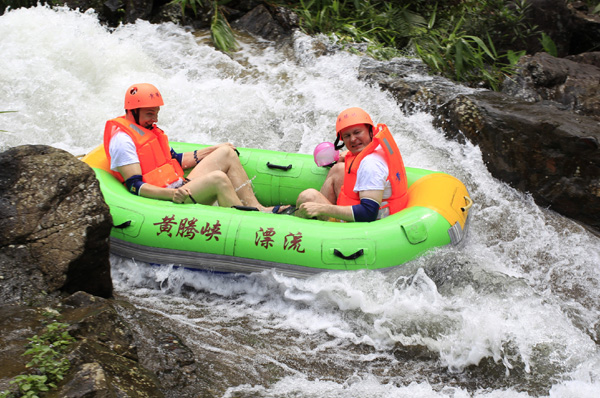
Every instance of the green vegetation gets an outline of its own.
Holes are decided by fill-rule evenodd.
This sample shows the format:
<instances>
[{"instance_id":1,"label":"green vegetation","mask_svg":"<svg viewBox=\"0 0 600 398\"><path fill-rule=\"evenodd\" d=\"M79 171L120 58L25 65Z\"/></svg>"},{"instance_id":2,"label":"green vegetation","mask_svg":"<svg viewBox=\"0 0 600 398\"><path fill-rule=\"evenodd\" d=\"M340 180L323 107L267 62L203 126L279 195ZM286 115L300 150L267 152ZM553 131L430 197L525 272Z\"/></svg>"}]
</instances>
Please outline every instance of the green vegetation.
<instances>
[{"instance_id":1,"label":"green vegetation","mask_svg":"<svg viewBox=\"0 0 600 398\"><path fill-rule=\"evenodd\" d=\"M426 26L426 20L420 15L410 9L408 5L399 5L395 2L381 1L372 1L308 0L310 1L300 0L299 5L293 8L301 19L301 26L308 34L321 33L330 34L337 42L343 45L361 42L368 44L367 52L371 55L382 57L390 57L399 55L401 49L407 46L414 35L422 28Z\"/></svg>"},{"instance_id":2,"label":"green vegetation","mask_svg":"<svg viewBox=\"0 0 600 398\"><path fill-rule=\"evenodd\" d=\"M540 34L535 27L526 23L527 0L504 1L500 0L470 0L438 2L407 1L402 4L378 0L365 1L349 0L301 0L295 10L301 16L301 26L308 34L325 33L343 45L355 42L367 43L367 54L384 59L402 54L418 56L435 72L456 80L473 85L483 85L497 90L504 77L512 72L520 56L524 54L525 43L529 38Z\"/></svg>"},{"instance_id":3,"label":"green vegetation","mask_svg":"<svg viewBox=\"0 0 600 398\"><path fill-rule=\"evenodd\" d=\"M555 57L557 56L557 49L555 44L552 40L546 33L542 32L540 40L545 52Z\"/></svg>"},{"instance_id":4,"label":"green vegetation","mask_svg":"<svg viewBox=\"0 0 600 398\"><path fill-rule=\"evenodd\" d=\"M18 393L6 391L0 392L0 398L9 398L18 397L37 398L42 393L46 392L55 387L62 380L69 369L70 364L66 356L66 349L76 340L67 332L68 324L60 323L55 321L47 325L44 333L40 336L36 335L29 339L28 348L23 355L32 357L31 361L25 366L31 369L30 373L17 376L10 382L18 387Z\"/></svg>"},{"instance_id":5,"label":"green vegetation","mask_svg":"<svg viewBox=\"0 0 600 398\"><path fill-rule=\"evenodd\" d=\"M227 52L238 50L238 44L234 36L233 32L222 11L220 11L216 1L215 0L213 11L214 13L211 22L210 31L211 29L211 38L216 48L222 51Z\"/></svg>"},{"instance_id":6,"label":"green vegetation","mask_svg":"<svg viewBox=\"0 0 600 398\"><path fill-rule=\"evenodd\" d=\"M238 44L235 38L232 30L225 16L224 5L230 2L231 0L212 1L208 0L172 0L171 4L176 4L180 6L182 15L184 18L189 9L196 17L200 8L205 14L212 15L210 24L211 38L213 43L217 49L226 52L234 51L238 49Z\"/></svg>"}]
</instances>

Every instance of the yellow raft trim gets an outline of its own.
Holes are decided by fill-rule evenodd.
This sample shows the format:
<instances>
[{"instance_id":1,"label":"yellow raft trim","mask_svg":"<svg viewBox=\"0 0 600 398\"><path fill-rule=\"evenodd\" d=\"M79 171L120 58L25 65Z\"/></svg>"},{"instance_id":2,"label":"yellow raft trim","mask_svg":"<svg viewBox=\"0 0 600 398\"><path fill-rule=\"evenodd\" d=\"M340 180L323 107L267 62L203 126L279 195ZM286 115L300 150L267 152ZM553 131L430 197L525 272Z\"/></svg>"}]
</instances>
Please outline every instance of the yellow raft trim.
<instances>
[{"instance_id":1,"label":"yellow raft trim","mask_svg":"<svg viewBox=\"0 0 600 398\"><path fill-rule=\"evenodd\" d=\"M435 173L423 177L418 180L409 187L408 192L409 198L407 208L414 206L419 206L429 208L437 212L441 215L453 226L457 221L464 229L469 210L473 203L466 188L461 181L450 175L443 173Z\"/></svg>"}]
</instances>

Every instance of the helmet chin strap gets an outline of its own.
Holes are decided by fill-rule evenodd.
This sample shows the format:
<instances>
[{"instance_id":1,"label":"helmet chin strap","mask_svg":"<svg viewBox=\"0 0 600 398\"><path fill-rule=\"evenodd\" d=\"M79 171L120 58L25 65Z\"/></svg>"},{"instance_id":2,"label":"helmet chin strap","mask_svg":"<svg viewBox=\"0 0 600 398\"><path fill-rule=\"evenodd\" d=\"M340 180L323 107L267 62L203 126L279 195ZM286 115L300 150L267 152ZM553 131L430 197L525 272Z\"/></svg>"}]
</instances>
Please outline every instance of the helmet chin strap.
<instances>
[{"instance_id":1,"label":"helmet chin strap","mask_svg":"<svg viewBox=\"0 0 600 398\"><path fill-rule=\"evenodd\" d=\"M131 112L133 116L136 123L137 124L139 125L139 109L131 109Z\"/></svg>"},{"instance_id":2,"label":"helmet chin strap","mask_svg":"<svg viewBox=\"0 0 600 398\"><path fill-rule=\"evenodd\" d=\"M136 123L136 124L141 125L139 119L139 109L132 109L130 110L133 116ZM149 130L152 130L154 126L152 123L151 125L147 127L145 126L141 126Z\"/></svg>"}]
</instances>

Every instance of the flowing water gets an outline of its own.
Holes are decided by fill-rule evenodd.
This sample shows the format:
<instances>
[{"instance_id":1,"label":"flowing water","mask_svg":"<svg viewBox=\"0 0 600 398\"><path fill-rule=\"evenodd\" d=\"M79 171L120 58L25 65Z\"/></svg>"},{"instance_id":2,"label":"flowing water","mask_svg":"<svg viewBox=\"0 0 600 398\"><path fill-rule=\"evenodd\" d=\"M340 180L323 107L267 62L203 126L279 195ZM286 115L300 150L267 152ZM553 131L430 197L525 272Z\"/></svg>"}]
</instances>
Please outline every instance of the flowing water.
<instances>
[{"instance_id":1,"label":"flowing water","mask_svg":"<svg viewBox=\"0 0 600 398\"><path fill-rule=\"evenodd\" d=\"M431 125L432 117L424 112L405 117L391 97L357 79L360 57L342 52L318 57L312 52L311 39L298 33L290 46L275 47L270 43L242 37L242 49L230 57L214 50L207 42L207 35L195 35L173 24L153 25L142 21L110 31L100 25L95 14L41 7L13 10L0 17L0 111L17 111L0 115L0 150L23 144L44 144L61 148L80 156L101 143L104 121L122 113L124 89L134 82L152 82L160 89L165 100L159 123L172 140L214 144L227 141L239 146L308 153L321 141L332 141L336 113L349 106L360 106L370 112L375 121L389 125L409 166L446 171L465 182L475 202L465 247L440 249L385 275L377 272L327 273L302 281L270 272L246 276L205 274L168 267L156 267L112 257L113 277L117 293L138 307L150 311L176 332L199 358L211 352L219 361L210 367L234 369L233 375L215 381L227 397L600 397L600 239L569 220L539 207L528 197L489 176L478 148L449 140ZM415 80L426 80L430 77L414 75Z\"/></svg>"}]
</instances>

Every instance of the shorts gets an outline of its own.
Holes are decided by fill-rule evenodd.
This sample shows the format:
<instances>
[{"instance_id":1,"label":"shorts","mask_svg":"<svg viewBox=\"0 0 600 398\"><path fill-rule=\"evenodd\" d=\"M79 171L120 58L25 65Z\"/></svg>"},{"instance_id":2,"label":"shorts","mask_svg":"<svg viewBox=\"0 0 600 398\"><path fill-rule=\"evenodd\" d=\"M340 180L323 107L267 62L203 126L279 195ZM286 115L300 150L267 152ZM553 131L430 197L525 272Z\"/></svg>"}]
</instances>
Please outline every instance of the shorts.
<instances>
[{"instance_id":1,"label":"shorts","mask_svg":"<svg viewBox=\"0 0 600 398\"><path fill-rule=\"evenodd\" d=\"M190 180L186 179L183 179L181 178L176 181L167 185L166 188L176 189L179 188L184 185Z\"/></svg>"}]
</instances>

